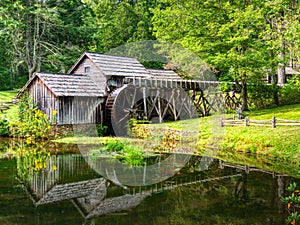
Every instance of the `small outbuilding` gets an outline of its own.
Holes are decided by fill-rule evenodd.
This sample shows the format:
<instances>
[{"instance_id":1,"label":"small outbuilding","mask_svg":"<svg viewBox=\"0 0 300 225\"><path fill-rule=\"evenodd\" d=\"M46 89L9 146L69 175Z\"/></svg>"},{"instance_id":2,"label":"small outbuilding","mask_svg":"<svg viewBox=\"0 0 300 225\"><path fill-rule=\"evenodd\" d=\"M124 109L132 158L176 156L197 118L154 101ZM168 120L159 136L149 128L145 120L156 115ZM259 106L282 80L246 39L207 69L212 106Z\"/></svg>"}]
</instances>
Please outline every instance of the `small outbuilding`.
<instances>
[{"instance_id":1,"label":"small outbuilding","mask_svg":"<svg viewBox=\"0 0 300 225\"><path fill-rule=\"evenodd\" d=\"M57 120L55 122L60 125L73 124L89 124L102 122L103 118L103 113L102 104L104 101L104 93L90 77L86 75L77 75L41 73L36 73L27 83L19 94L20 95L26 91L28 91L29 95L37 106L52 120ZM53 111L56 110L56 115L53 119Z\"/></svg>"}]
</instances>

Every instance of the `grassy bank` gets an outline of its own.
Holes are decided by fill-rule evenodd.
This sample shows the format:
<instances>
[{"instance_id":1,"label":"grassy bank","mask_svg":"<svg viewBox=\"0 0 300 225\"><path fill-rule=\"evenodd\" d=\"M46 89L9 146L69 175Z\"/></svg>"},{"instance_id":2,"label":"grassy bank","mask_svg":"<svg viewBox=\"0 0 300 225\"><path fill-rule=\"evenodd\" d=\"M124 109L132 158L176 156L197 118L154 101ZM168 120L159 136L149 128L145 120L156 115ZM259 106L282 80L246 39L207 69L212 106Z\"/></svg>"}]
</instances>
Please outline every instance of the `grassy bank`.
<instances>
[{"instance_id":1,"label":"grassy bank","mask_svg":"<svg viewBox=\"0 0 300 225\"><path fill-rule=\"evenodd\" d=\"M220 127L218 116L208 117L160 124L142 125L147 126L152 130L152 136L148 142L150 147L153 139L157 138L157 133L161 132L166 129L196 131L188 138L194 140L190 142L199 154L203 153L210 154L207 149L217 149L217 153L211 152L215 156L220 157L224 157L233 159L236 154L244 155L247 154L256 155L257 160L264 158L296 164L300 164L300 127L279 126L275 128L265 126L263 127L250 126ZM273 116L284 119L291 120L300 120L300 105L290 105L281 107L247 112L246 115L252 119L261 120L271 120ZM76 143L85 144L99 142L103 143L105 139L75 138L60 139L59 142Z\"/></svg>"},{"instance_id":2,"label":"grassy bank","mask_svg":"<svg viewBox=\"0 0 300 225\"><path fill-rule=\"evenodd\" d=\"M264 156L269 156L273 158L278 158L296 163L300 162L300 126L282 126L274 128L266 126L259 127L255 126L228 126L223 129L218 128L217 119L215 119L209 118L201 118L194 120L186 121L187 125L180 125L183 127L189 127L198 123L200 128L200 134L197 143L197 152L203 152L209 146L219 147L221 155L232 152L249 153ZM246 115L251 118L257 120L271 120L273 116L284 119L291 120L300 120L300 105L289 105L291 106L286 106L269 109L247 112ZM168 124L169 128L176 128L178 123L179 124L183 122L173 122ZM215 135L217 137L210 139ZM154 125L158 127L162 125Z\"/></svg>"},{"instance_id":3,"label":"grassy bank","mask_svg":"<svg viewBox=\"0 0 300 225\"><path fill-rule=\"evenodd\" d=\"M12 90L8 91L0 91L0 105L4 102L11 102L17 95L18 91L16 90ZM17 119L17 114L18 112L17 107L15 104L8 109L3 111L0 115L1 118L5 115L8 119L13 121Z\"/></svg>"},{"instance_id":4,"label":"grassy bank","mask_svg":"<svg viewBox=\"0 0 300 225\"><path fill-rule=\"evenodd\" d=\"M18 92L17 90L11 90L9 91L0 91L0 103L6 102L10 102L13 98L15 98Z\"/></svg>"}]
</instances>

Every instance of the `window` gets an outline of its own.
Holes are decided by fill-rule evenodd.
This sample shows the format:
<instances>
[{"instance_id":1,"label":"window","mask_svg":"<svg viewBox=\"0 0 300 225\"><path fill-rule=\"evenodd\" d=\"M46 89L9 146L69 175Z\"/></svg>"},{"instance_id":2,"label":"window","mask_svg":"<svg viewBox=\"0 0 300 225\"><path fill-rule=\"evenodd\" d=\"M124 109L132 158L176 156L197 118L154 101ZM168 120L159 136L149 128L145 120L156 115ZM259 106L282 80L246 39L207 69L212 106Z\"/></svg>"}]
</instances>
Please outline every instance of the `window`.
<instances>
[{"instance_id":1,"label":"window","mask_svg":"<svg viewBox=\"0 0 300 225\"><path fill-rule=\"evenodd\" d=\"M84 73L89 73L90 71L90 66L86 66L85 68L84 66Z\"/></svg>"}]
</instances>

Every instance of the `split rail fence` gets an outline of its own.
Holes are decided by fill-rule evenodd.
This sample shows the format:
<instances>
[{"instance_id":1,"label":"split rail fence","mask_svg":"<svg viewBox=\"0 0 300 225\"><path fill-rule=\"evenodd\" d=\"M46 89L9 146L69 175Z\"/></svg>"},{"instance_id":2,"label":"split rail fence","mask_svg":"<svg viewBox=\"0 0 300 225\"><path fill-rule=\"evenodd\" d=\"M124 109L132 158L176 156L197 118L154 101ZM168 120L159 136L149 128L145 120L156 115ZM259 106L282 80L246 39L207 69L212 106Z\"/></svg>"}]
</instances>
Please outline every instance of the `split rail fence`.
<instances>
[{"instance_id":1,"label":"split rail fence","mask_svg":"<svg viewBox=\"0 0 300 225\"><path fill-rule=\"evenodd\" d=\"M227 118L221 117L220 121L220 125L221 127L228 126L263 126L276 128L278 126L300 126L300 120L289 120L278 118L275 117L275 116L270 120L257 120L251 119L248 117L247 117L244 119L235 119L235 117L231 118Z\"/></svg>"},{"instance_id":2,"label":"split rail fence","mask_svg":"<svg viewBox=\"0 0 300 225\"><path fill-rule=\"evenodd\" d=\"M4 102L0 103L0 113L1 113L6 110L8 109L13 105L17 104L17 100L16 99L12 99L12 101L8 102Z\"/></svg>"}]
</instances>

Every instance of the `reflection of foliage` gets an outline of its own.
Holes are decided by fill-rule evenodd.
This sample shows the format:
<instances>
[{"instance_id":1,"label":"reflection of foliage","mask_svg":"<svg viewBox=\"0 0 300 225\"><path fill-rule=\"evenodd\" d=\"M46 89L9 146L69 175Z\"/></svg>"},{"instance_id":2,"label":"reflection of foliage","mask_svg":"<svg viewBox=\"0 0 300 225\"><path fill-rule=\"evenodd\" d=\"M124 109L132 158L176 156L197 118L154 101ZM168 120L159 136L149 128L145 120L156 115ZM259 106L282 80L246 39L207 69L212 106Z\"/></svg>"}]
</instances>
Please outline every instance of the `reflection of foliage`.
<instances>
[{"instance_id":1,"label":"reflection of foliage","mask_svg":"<svg viewBox=\"0 0 300 225\"><path fill-rule=\"evenodd\" d=\"M46 139L49 137L51 129L51 124L46 114L45 114L40 110L35 107L34 106L32 99L25 95L20 101L18 105L19 109L19 121L10 123L10 132L13 137L17 137L35 139Z\"/></svg>"},{"instance_id":2,"label":"reflection of foliage","mask_svg":"<svg viewBox=\"0 0 300 225\"><path fill-rule=\"evenodd\" d=\"M290 185L287 189L291 194L288 197L282 198L282 202L287 203L288 213L289 211L289 216L287 220L288 224L296 225L297 222L300 222L300 209L299 211L300 203L300 190L297 189L297 185L295 182L291 184Z\"/></svg>"},{"instance_id":3,"label":"reflection of foliage","mask_svg":"<svg viewBox=\"0 0 300 225\"><path fill-rule=\"evenodd\" d=\"M17 167L18 175L23 181L27 181L31 180L32 174L46 169L50 159L50 152L46 151L44 148L39 145L33 145L23 144L25 145L20 145L16 152L18 153L16 154L17 160ZM55 164L55 160L52 160L51 169L56 171L57 167Z\"/></svg>"}]
</instances>

